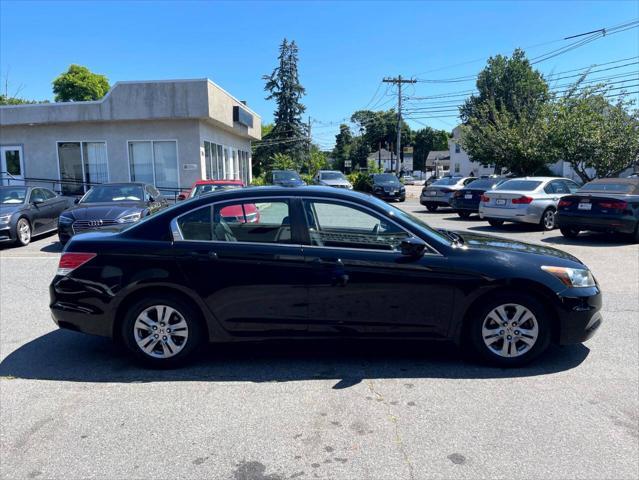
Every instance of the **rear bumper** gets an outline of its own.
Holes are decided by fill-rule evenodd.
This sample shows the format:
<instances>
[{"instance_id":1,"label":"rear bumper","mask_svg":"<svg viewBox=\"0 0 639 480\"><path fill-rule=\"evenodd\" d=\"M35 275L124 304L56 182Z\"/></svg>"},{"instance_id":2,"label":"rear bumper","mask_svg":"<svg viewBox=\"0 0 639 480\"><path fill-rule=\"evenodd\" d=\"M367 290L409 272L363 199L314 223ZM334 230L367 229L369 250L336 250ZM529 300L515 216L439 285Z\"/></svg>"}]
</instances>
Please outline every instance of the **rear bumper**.
<instances>
[{"instance_id":1,"label":"rear bumper","mask_svg":"<svg viewBox=\"0 0 639 480\"><path fill-rule=\"evenodd\" d=\"M478 210L479 214L482 219L495 219L514 222L537 224L540 223L543 211L537 211L536 207L528 206L525 208L503 208L487 207L480 205Z\"/></svg>"},{"instance_id":2,"label":"rear bumper","mask_svg":"<svg viewBox=\"0 0 639 480\"><path fill-rule=\"evenodd\" d=\"M590 288L575 288L567 290L559 296L559 300L560 304L558 308L559 318L559 329L558 344L563 345L581 343L589 339L594 335L601 325L603 320L600 310L602 305L602 295L597 286Z\"/></svg>"},{"instance_id":3,"label":"rear bumper","mask_svg":"<svg viewBox=\"0 0 639 480\"><path fill-rule=\"evenodd\" d=\"M474 212L475 213L479 211L479 201L468 200L455 198L452 198L450 202L450 206L454 209L458 211Z\"/></svg>"},{"instance_id":4,"label":"rear bumper","mask_svg":"<svg viewBox=\"0 0 639 480\"><path fill-rule=\"evenodd\" d=\"M630 216L612 216L608 215L605 217L601 216L570 214L560 212L557 216L557 220L559 228L572 228L580 230L585 230L601 232L614 232L631 234L635 232L638 224L638 220Z\"/></svg>"}]
</instances>

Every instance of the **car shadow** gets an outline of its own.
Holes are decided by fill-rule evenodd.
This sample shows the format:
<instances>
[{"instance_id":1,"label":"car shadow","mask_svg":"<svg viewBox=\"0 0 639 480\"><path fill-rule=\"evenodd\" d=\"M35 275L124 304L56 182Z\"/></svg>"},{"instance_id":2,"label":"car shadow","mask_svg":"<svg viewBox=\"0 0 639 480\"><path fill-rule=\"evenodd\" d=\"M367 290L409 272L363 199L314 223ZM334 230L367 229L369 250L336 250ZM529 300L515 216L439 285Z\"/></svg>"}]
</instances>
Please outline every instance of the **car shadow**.
<instances>
[{"instance_id":1,"label":"car shadow","mask_svg":"<svg viewBox=\"0 0 639 480\"><path fill-rule=\"evenodd\" d=\"M51 243L46 245L41 248L40 249L41 252L54 253L61 253L63 248L62 244L58 241L55 241Z\"/></svg>"},{"instance_id":2,"label":"car shadow","mask_svg":"<svg viewBox=\"0 0 639 480\"><path fill-rule=\"evenodd\" d=\"M541 232L541 230L539 226L533 224L517 223L505 223L500 226L493 226L486 224L485 225L469 227L468 230L483 232L500 233L518 233Z\"/></svg>"},{"instance_id":3,"label":"car shadow","mask_svg":"<svg viewBox=\"0 0 639 480\"><path fill-rule=\"evenodd\" d=\"M588 233L581 233L577 238L567 238L562 235L558 235L550 237L546 237L541 240L543 242L561 245L586 246L601 247L608 247L625 246L633 243L630 237L619 234L610 234L590 232Z\"/></svg>"},{"instance_id":4,"label":"car shadow","mask_svg":"<svg viewBox=\"0 0 639 480\"><path fill-rule=\"evenodd\" d=\"M463 222L473 222L484 221L484 220L480 218L478 214L472 214L471 216L466 218L462 218L458 216L457 216L446 217L442 219L448 221Z\"/></svg>"},{"instance_id":5,"label":"car shadow","mask_svg":"<svg viewBox=\"0 0 639 480\"><path fill-rule=\"evenodd\" d=\"M8 355L0 364L0 378L10 378L82 382L138 383L169 381L282 382L306 380L336 380L333 389L347 388L368 379L397 378L436 378L469 379L509 378L545 375L576 368L588 357L589 349L583 345L564 347L552 346L546 354L529 366L513 369L503 369L465 361L455 345L440 342L360 341L309 341L210 345L188 366L171 370L157 370L141 367L119 346L105 338L88 336L67 330L56 330L33 340Z\"/></svg>"}]
</instances>

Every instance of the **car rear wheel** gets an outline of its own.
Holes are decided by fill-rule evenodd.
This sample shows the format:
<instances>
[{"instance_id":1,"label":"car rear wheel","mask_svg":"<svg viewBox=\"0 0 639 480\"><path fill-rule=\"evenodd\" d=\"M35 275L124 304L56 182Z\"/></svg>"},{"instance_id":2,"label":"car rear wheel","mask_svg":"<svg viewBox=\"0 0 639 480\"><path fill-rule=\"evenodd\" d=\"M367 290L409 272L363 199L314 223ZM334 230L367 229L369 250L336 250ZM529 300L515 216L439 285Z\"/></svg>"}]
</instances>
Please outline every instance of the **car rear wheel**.
<instances>
[{"instance_id":1,"label":"car rear wheel","mask_svg":"<svg viewBox=\"0 0 639 480\"><path fill-rule=\"evenodd\" d=\"M554 209L550 208L545 210L541 218L540 225L544 231L549 231L555 228L556 217L556 213Z\"/></svg>"},{"instance_id":2,"label":"car rear wheel","mask_svg":"<svg viewBox=\"0 0 639 480\"><path fill-rule=\"evenodd\" d=\"M575 238L579 235L580 231L580 230L573 228L564 227L560 228L560 231L563 236L567 238Z\"/></svg>"},{"instance_id":3,"label":"car rear wheel","mask_svg":"<svg viewBox=\"0 0 639 480\"><path fill-rule=\"evenodd\" d=\"M540 355L547 349L550 343L551 320L545 308L532 296L512 292L496 296L472 314L470 326L470 342L474 351L480 359L498 366L509 367L524 365Z\"/></svg>"},{"instance_id":4,"label":"car rear wheel","mask_svg":"<svg viewBox=\"0 0 639 480\"><path fill-rule=\"evenodd\" d=\"M503 225L504 223L504 221L503 220L493 219L487 219L488 223L493 227L499 227Z\"/></svg>"},{"instance_id":5,"label":"car rear wheel","mask_svg":"<svg viewBox=\"0 0 639 480\"><path fill-rule=\"evenodd\" d=\"M433 212L437 211L438 207L438 205L434 204L426 204L426 207L429 212Z\"/></svg>"},{"instance_id":6,"label":"car rear wheel","mask_svg":"<svg viewBox=\"0 0 639 480\"><path fill-rule=\"evenodd\" d=\"M135 303L127 312L122 327L122 335L126 346L131 353L148 366L160 368L171 368L181 365L196 351L203 341L203 330L196 311L188 304L179 299L168 296L150 296Z\"/></svg>"},{"instance_id":7,"label":"car rear wheel","mask_svg":"<svg viewBox=\"0 0 639 480\"><path fill-rule=\"evenodd\" d=\"M464 219L468 219L471 215L471 213L466 211L458 211L457 213L460 218Z\"/></svg>"},{"instance_id":8,"label":"car rear wheel","mask_svg":"<svg viewBox=\"0 0 639 480\"><path fill-rule=\"evenodd\" d=\"M29 221L25 218L20 218L16 225L16 231L17 243L22 246L26 246L30 243L32 234L31 227Z\"/></svg>"}]
</instances>

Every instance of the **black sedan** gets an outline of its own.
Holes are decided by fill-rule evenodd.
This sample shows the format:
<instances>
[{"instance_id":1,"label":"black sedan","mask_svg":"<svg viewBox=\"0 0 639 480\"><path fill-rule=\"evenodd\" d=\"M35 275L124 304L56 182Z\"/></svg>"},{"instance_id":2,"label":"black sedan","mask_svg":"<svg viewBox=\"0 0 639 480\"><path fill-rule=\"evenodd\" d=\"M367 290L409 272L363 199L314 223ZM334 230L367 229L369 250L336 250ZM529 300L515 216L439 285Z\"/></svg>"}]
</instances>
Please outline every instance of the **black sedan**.
<instances>
[{"instance_id":1,"label":"black sedan","mask_svg":"<svg viewBox=\"0 0 639 480\"><path fill-rule=\"evenodd\" d=\"M58 228L59 240L64 246L72 236L77 233L106 228L117 229L137 221L168 206L167 201L153 185L141 183L111 183L94 186L71 208L67 210L59 217Z\"/></svg>"},{"instance_id":2,"label":"black sedan","mask_svg":"<svg viewBox=\"0 0 639 480\"><path fill-rule=\"evenodd\" d=\"M14 186L0 186L0 243L16 243L23 246L29 244L33 236L55 231L57 227L58 218L61 213L72 204L72 199L58 195L49 189L40 187Z\"/></svg>"},{"instance_id":3,"label":"black sedan","mask_svg":"<svg viewBox=\"0 0 639 480\"><path fill-rule=\"evenodd\" d=\"M306 185L306 182L301 179L300 174L293 170L274 170L268 174L267 179L270 184L275 185L289 187L297 187Z\"/></svg>"},{"instance_id":4,"label":"black sedan","mask_svg":"<svg viewBox=\"0 0 639 480\"><path fill-rule=\"evenodd\" d=\"M70 241L60 259L58 271L50 286L50 309L59 327L120 339L135 356L155 366L174 366L190 356L202 343L304 338L389 338L454 340L486 361L505 366L520 365L537 357L553 342L567 344L583 342L592 336L601 323L601 290L587 267L573 256L553 248L476 234L434 230L417 218L370 195L322 187L259 187L224 191L185 201L117 232L97 232L78 235ZM227 222L221 213L224 208L239 208L255 204L259 210L258 222Z\"/></svg>"},{"instance_id":5,"label":"black sedan","mask_svg":"<svg viewBox=\"0 0 639 480\"><path fill-rule=\"evenodd\" d=\"M406 197L406 193L405 186L401 183L396 175L389 173L384 173L380 174L371 174L371 191L373 195L384 200L398 200L401 202L405 201Z\"/></svg>"},{"instance_id":6,"label":"black sedan","mask_svg":"<svg viewBox=\"0 0 639 480\"><path fill-rule=\"evenodd\" d=\"M463 188L454 192L450 202L451 206L462 219L468 219L472 213L478 213L482 195L487 191L493 189L508 179L498 177L496 178L482 178L472 181Z\"/></svg>"},{"instance_id":7,"label":"black sedan","mask_svg":"<svg viewBox=\"0 0 639 480\"><path fill-rule=\"evenodd\" d=\"M577 237L581 231L592 231L629 234L633 236L634 241L639 243L639 178L601 178L588 183L579 189L575 194L562 197L558 204L557 221L561 232L565 237L572 238Z\"/></svg>"}]
</instances>

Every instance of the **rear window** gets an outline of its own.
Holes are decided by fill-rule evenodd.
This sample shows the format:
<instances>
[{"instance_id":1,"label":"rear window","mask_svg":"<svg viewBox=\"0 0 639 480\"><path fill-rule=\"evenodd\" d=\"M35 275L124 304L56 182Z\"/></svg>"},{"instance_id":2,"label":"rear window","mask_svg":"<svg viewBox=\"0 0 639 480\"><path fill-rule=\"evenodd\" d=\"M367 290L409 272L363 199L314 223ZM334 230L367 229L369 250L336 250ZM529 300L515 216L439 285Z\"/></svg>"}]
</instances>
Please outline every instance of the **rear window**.
<instances>
[{"instance_id":1,"label":"rear window","mask_svg":"<svg viewBox=\"0 0 639 480\"><path fill-rule=\"evenodd\" d=\"M496 190L503 190L526 191L532 191L539 187L543 183L539 181L529 180L508 180L502 184L497 187Z\"/></svg>"},{"instance_id":2,"label":"rear window","mask_svg":"<svg viewBox=\"0 0 639 480\"><path fill-rule=\"evenodd\" d=\"M495 179L479 179L473 181L467 185L467 188L484 189L489 189L493 188L493 186L499 183L499 180Z\"/></svg>"},{"instance_id":3,"label":"rear window","mask_svg":"<svg viewBox=\"0 0 639 480\"><path fill-rule=\"evenodd\" d=\"M639 185L635 185L630 183L616 183L590 182L582 187L577 191L582 192L601 192L614 193L627 194L631 193L635 190L639 190Z\"/></svg>"},{"instance_id":4,"label":"rear window","mask_svg":"<svg viewBox=\"0 0 639 480\"><path fill-rule=\"evenodd\" d=\"M452 178L448 177L450 178L443 178L432 183L432 185L440 185L442 186L455 185L462 179L460 178Z\"/></svg>"}]
</instances>

